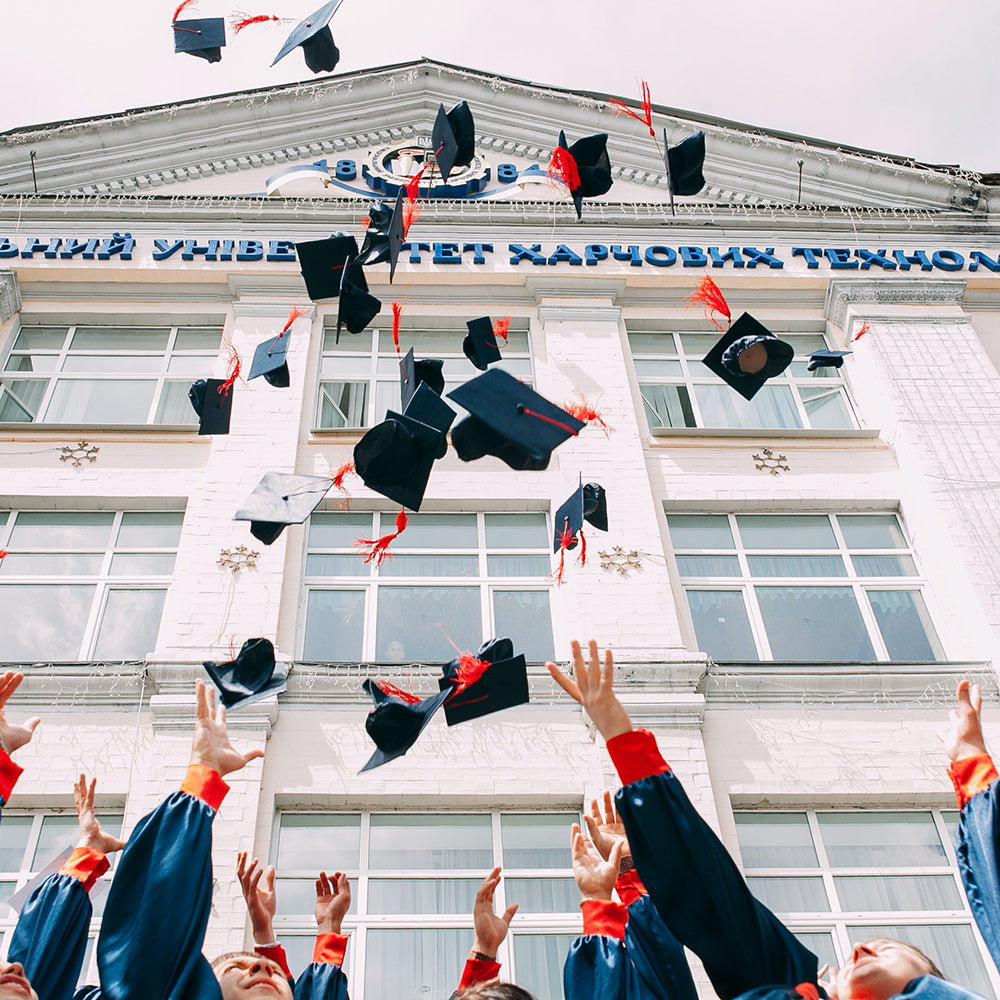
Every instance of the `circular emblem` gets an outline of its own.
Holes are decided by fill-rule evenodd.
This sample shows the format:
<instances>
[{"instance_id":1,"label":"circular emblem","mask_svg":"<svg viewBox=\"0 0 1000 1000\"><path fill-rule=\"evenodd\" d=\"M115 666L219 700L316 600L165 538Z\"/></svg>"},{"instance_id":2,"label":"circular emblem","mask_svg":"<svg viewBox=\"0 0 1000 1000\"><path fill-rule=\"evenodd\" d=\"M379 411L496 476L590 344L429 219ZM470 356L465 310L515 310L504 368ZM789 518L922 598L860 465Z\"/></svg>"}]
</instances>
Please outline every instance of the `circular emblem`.
<instances>
[{"instance_id":1,"label":"circular emblem","mask_svg":"<svg viewBox=\"0 0 1000 1000\"><path fill-rule=\"evenodd\" d=\"M372 150L362 168L362 176L373 191L392 197L422 170L419 192L422 197L459 198L478 193L484 189L491 177L491 169L482 156L475 155L467 166L454 168L450 173L447 182L443 181L434 161L430 136L418 136L404 142L383 145Z\"/></svg>"}]
</instances>

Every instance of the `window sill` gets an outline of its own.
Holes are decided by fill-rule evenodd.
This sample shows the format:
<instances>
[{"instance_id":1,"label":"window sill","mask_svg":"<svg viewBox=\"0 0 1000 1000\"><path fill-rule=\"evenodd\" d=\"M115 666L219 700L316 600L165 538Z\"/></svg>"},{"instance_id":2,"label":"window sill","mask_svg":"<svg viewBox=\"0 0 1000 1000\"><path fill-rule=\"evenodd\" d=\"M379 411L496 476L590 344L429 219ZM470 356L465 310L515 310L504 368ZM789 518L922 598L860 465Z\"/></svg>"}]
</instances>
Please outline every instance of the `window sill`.
<instances>
[{"instance_id":1,"label":"window sill","mask_svg":"<svg viewBox=\"0 0 1000 1000\"><path fill-rule=\"evenodd\" d=\"M310 437L323 438L338 438L342 437L359 438L372 428L365 426L359 427L319 428L311 428L309 432Z\"/></svg>"},{"instance_id":2,"label":"window sill","mask_svg":"<svg viewBox=\"0 0 1000 1000\"><path fill-rule=\"evenodd\" d=\"M770 440L783 438L800 439L823 439L866 440L878 438L880 431L871 429L837 429L833 430L821 429L793 428L784 429L776 428L747 429L743 428L686 428L653 428L650 432L654 439L673 438L751 438L755 439L766 438Z\"/></svg>"},{"instance_id":3,"label":"window sill","mask_svg":"<svg viewBox=\"0 0 1000 1000\"><path fill-rule=\"evenodd\" d=\"M9 440L16 440L24 438L48 437L64 439L68 436L79 436L112 435L120 433L131 435L138 433L189 437L197 440L199 437L197 424L183 425L157 424L74 424L28 423L16 422L0 422L0 437Z\"/></svg>"}]
</instances>

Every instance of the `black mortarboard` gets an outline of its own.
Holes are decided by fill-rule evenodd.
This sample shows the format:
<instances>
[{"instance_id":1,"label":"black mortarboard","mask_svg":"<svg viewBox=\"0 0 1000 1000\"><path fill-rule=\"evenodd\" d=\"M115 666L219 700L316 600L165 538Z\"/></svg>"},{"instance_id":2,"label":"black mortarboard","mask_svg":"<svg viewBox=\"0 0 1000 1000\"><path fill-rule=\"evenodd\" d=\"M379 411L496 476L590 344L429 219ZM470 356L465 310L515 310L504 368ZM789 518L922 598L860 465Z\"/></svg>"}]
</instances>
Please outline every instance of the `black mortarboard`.
<instances>
[{"instance_id":1,"label":"black mortarboard","mask_svg":"<svg viewBox=\"0 0 1000 1000\"><path fill-rule=\"evenodd\" d=\"M332 0L297 24L288 37L272 63L272 67L298 46L302 47L307 67L314 73L325 72L332 72L341 57L328 24L343 0Z\"/></svg>"},{"instance_id":2,"label":"black mortarboard","mask_svg":"<svg viewBox=\"0 0 1000 1000\"><path fill-rule=\"evenodd\" d=\"M437 394L441 394L444 388L443 363L442 359L415 359L412 346L400 362L400 374L401 402L404 413L419 384L425 384Z\"/></svg>"},{"instance_id":3,"label":"black mortarboard","mask_svg":"<svg viewBox=\"0 0 1000 1000\"><path fill-rule=\"evenodd\" d=\"M705 180L702 172L705 158L705 135L703 131L699 131L687 137L675 146L669 146L665 128L663 134L670 194L687 196L697 194L705 186Z\"/></svg>"},{"instance_id":4,"label":"black mortarboard","mask_svg":"<svg viewBox=\"0 0 1000 1000\"><path fill-rule=\"evenodd\" d=\"M440 442L435 458L439 459L444 457L448 448L447 433L457 414L432 387L425 383L420 383L403 410L403 414L433 428L440 433Z\"/></svg>"},{"instance_id":5,"label":"black mortarboard","mask_svg":"<svg viewBox=\"0 0 1000 1000\"><path fill-rule=\"evenodd\" d=\"M369 209L369 223L357 262L365 266L389 261L390 265L389 281L392 283L397 265L399 253L404 240L403 201L405 189L400 187L392 207L384 202L373 202Z\"/></svg>"},{"instance_id":6,"label":"black mortarboard","mask_svg":"<svg viewBox=\"0 0 1000 1000\"><path fill-rule=\"evenodd\" d=\"M458 423L452 432L452 441L461 460L470 462L489 454L497 457L516 470L542 470L547 468L552 450L582 429L585 424L501 369L493 368L447 393L449 397L472 414Z\"/></svg>"},{"instance_id":7,"label":"black mortarboard","mask_svg":"<svg viewBox=\"0 0 1000 1000\"><path fill-rule=\"evenodd\" d=\"M403 755L410 749L452 690L451 684L437 694L422 700L410 701L411 696L389 684L368 679L362 685L372 698L374 706L366 718L365 727L377 748L360 773L373 769Z\"/></svg>"},{"instance_id":8,"label":"black mortarboard","mask_svg":"<svg viewBox=\"0 0 1000 1000\"><path fill-rule=\"evenodd\" d=\"M844 357L852 353L851 351L832 350L824 349L811 352L810 361L807 367L807 371L813 371L819 368L829 367L840 368L844 365Z\"/></svg>"},{"instance_id":9,"label":"black mortarboard","mask_svg":"<svg viewBox=\"0 0 1000 1000\"><path fill-rule=\"evenodd\" d=\"M306 285L308 297L314 301L337 297L340 293L345 264L358 256L357 241L352 235L336 234L324 240L309 241L295 244L297 259Z\"/></svg>"},{"instance_id":10,"label":"black mortarboard","mask_svg":"<svg viewBox=\"0 0 1000 1000\"><path fill-rule=\"evenodd\" d=\"M355 470L368 488L414 511L419 511L434 460L441 455L441 445L448 429L441 430L411 416L388 411L385 420L370 429L355 446L354 453Z\"/></svg>"},{"instance_id":11,"label":"black mortarboard","mask_svg":"<svg viewBox=\"0 0 1000 1000\"><path fill-rule=\"evenodd\" d=\"M264 475L259 483L232 519L251 521L251 534L265 545L272 544L287 525L302 523L322 500L333 484L329 477L315 477L269 472Z\"/></svg>"},{"instance_id":12,"label":"black mortarboard","mask_svg":"<svg viewBox=\"0 0 1000 1000\"><path fill-rule=\"evenodd\" d=\"M287 689L287 664L276 664L273 644L265 637L245 640L239 653L233 661L221 663L204 661L203 665L219 692L222 704L230 711L266 697L279 694Z\"/></svg>"},{"instance_id":13,"label":"black mortarboard","mask_svg":"<svg viewBox=\"0 0 1000 1000\"><path fill-rule=\"evenodd\" d=\"M585 521L602 531L608 531L606 492L601 484L593 483L581 484L570 498L560 506L554 518L554 535L553 552L558 552L561 546L572 550L578 545L577 537ZM570 537L563 546L563 536L567 531Z\"/></svg>"},{"instance_id":14,"label":"black mortarboard","mask_svg":"<svg viewBox=\"0 0 1000 1000\"><path fill-rule=\"evenodd\" d=\"M381 301L369 293L362 266L353 260L343 268L339 298L336 334L335 340L339 343L340 330L343 326L352 334L360 334L381 310Z\"/></svg>"},{"instance_id":15,"label":"black mortarboard","mask_svg":"<svg viewBox=\"0 0 1000 1000\"><path fill-rule=\"evenodd\" d=\"M502 356L497 343L492 322L489 317L482 317L467 322L468 332L463 341L462 348L465 355L479 371L486 371L489 364L501 360Z\"/></svg>"},{"instance_id":16,"label":"black mortarboard","mask_svg":"<svg viewBox=\"0 0 1000 1000\"><path fill-rule=\"evenodd\" d=\"M489 664L477 680L458 690L445 701L445 713L447 724L451 726L528 702L529 696L525 657L520 654L514 657L512 641L508 638L490 639L475 654L475 659L484 660ZM438 679L442 691L448 691L460 683L462 671L461 658L456 658L444 667L444 676Z\"/></svg>"},{"instance_id":17,"label":"black mortarboard","mask_svg":"<svg viewBox=\"0 0 1000 1000\"><path fill-rule=\"evenodd\" d=\"M752 399L768 379L780 374L787 368L794 356L794 347L778 338L747 313L743 313L711 349L705 357L703 363L747 399Z\"/></svg>"},{"instance_id":18,"label":"black mortarboard","mask_svg":"<svg viewBox=\"0 0 1000 1000\"><path fill-rule=\"evenodd\" d=\"M612 186L611 166L606 147L608 135L604 133L583 137L568 147L564 131L560 130L558 146L566 148L575 162L579 178L579 186L570 191L578 217L582 218L582 198L593 197L606 193Z\"/></svg>"},{"instance_id":19,"label":"black mortarboard","mask_svg":"<svg viewBox=\"0 0 1000 1000\"><path fill-rule=\"evenodd\" d=\"M223 379L199 379L193 383L189 390L189 399L199 418L199 435L228 435L230 428L230 423L233 400L233 386L220 392L220 388L226 383Z\"/></svg>"},{"instance_id":20,"label":"black mortarboard","mask_svg":"<svg viewBox=\"0 0 1000 1000\"><path fill-rule=\"evenodd\" d=\"M287 352L289 345L290 331L285 331L259 344L255 350L249 374L248 381L263 375L268 383L273 386L282 388L290 386L290 376L287 364Z\"/></svg>"},{"instance_id":21,"label":"black mortarboard","mask_svg":"<svg viewBox=\"0 0 1000 1000\"><path fill-rule=\"evenodd\" d=\"M439 106L432 133L432 147L435 151L435 161L441 172L443 181L447 181L449 174L455 166L465 167L470 163L475 153L475 140L473 116L467 102L463 100L457 104L449 111L445 112L443 104Z\"/></svg>"},{"instance_id":22,"label":"black mortarboard","mask_svg":"<svg viewBox=\"0 0 1000 1000\"><path fill-rule=\"evenodd\" d=\"M208 18L173 21L175 53L185 53L205 59L212 64L222 59L221 48L226 45L225 32L225 22L223 18Z\"/></svg>"}]
</instances>

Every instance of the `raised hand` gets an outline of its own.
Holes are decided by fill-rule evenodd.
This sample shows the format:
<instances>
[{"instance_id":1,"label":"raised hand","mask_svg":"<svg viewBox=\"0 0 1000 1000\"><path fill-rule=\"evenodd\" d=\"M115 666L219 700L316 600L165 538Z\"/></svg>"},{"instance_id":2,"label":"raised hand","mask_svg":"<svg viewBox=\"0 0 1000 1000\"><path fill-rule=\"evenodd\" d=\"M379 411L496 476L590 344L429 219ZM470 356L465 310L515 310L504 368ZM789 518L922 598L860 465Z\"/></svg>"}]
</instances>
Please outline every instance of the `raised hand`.
<instances>
[{"instance_id":1,"label":"raised hand","mask_svg":"<svg viewBox=\"0 0 1000 1000\"><path fill-rule=\"evenodd\" d=\"M23 673L12 671L8 671L0 675L0 747L9 755L29 742L40 721L39 717L33 717L19 727L7 722L4 711L7 702L19 686L23 679Z\"/></svg>"},{"instance_id":2,"label":"raised hand","mask_svg":"<svg viewBox=\"0 0 1000 1000\"><path fill-rule=\"evenodd\" d=\"M341 933L342 920L348 911L351 903L351 891L347 876L339 871L329 878L325 872L321 872L315 884L316 892L316 899L314 911L319 933Z\"/></svg>"},{"instance_id":3,"label":"raised hand","mask_svg":"<svg viewBox=\"0 0 1000 1000\"><path fill-rule=\"evenodd\" d=\"M275 870L273 864L266 869L259 867L259 861L255 858L247 866L248 852L240 851L237 857L237 876L241 886L250 917L255 944L272 944L275 940L272 924L276 911ZM261 886L262 875L264 882Z\"/></svg>"},{"instance_id":4,"label":"raised hand","mask_svg":"<svg viewBox=\"0 0 1000 1000\"><path fill-rule=\"evenodd\" d=\"M979 685L972 685L964 679L958 683L956 694L956 709L950 712L950 733L945 742L949 757L952 761L985 753L986 749L981 726L981 711L982 699Z\"/></svg>"},{"instance_id":5,"label":"raised hand","mask_svg":"<svg viewBox=\"0 0 1000 1000\"><path fill-rule=\"evenodd\" d=\"M199 679L196 683L196 718L191 758L191 764L200 764L210 767L221 776L240 770L251 761L264 756L263 750L252 750L245 754L238 752L231 746L226 727L226 709L221 703L216 707L215 703L216 693L214 688L208 687Z\"/></svg>"},{"instance_id":6,"label":"raised hand","mask_svg":"<svg viewBox=\"0 0 1000 1000\"><path fill-rule=\"evenodd\" d=\"M95 849L107 855L123 849L126 842L105 832L96 817L94 809L94 801L96 785L96 778L88 784L86 775L81 773L74 787L74 801L78 817L80 837L76 846Z\"/></svg>"},{"instance_id":7,"label":"raised hand","mask_svg":"<svg viewBox=\"0 0 1000 1000\"><path fill-rule=\"evenodd\" d=\"M609 791L603 793L603 816L597 799L591 800L591 813L584 816L592 842L604 860L608 860L617 842L623 842L622 855L627 857L630 853L624 826L616 809Z\"/></svg>"},{"instance_id":8,"label":"raised hand","mask_svg":"<svg viewBox=\"0 0 1000 1000\"><path fill-rule=\"evenodd\" d=\"M579 824L573 823L571 834L571 849L574 878L584 899L610 900L617 878L624 841L616 841L608 858L603 859L593 844L582 834Z\"/></svg>"},{"instance_id":9,"label":"raised hand","mask_svg":"<svg viewBox=\"0 0 1000 1000\"><path fill-rule=\"evenodd\" d=\"M589 640L589 659L585 662L579 641L574 640L571 644L575 682L566 677L554 663L548 662L546 666L553 679L572 697L583 705L584 709L606 741L632 730L631 719L613 692L614 665L611 650L605 650L603 669L601 664L596 641Z\"/></svg>"},{"instance_id":10,"label":"raised hand","mask_svg":"<svg viewBox=\"0 0 1000 1000\"><path fill-rule=\"evenodd\" d=\"M494 895L501 878L501 869L498 865L485 877L476 894L473 913L474 921L474 938L473 951L495 958L500 945L507 935L510 923L518 908L518 904L509 905L501 916L494 912Z\"/></svg>"}]
</instances>

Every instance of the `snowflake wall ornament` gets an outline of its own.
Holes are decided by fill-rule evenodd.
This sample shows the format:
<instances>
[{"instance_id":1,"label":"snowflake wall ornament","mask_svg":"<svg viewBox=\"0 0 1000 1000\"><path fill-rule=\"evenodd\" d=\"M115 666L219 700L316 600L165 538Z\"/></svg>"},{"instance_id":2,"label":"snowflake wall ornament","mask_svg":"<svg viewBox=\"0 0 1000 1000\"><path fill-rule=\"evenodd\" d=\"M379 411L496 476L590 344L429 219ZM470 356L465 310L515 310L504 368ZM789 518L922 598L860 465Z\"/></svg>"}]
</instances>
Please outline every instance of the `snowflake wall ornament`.
<instances>
[{"instance_id":1,"label":"snowflake wall ornament","mask_svg":"<svg viewBox=\"0 0 1000 1000\"><path fill-rule=\"evenodd\" d=\"M99 446L91 445L85 441L80 441L74 446L65 446L60 449L60 462L71 462L74 467L79 468L84 461L94 463L100 450Z\"/></svg>"},{"instance_id":2,"label":"snowflake wall ornament","mask_svg":"<svg viewBox=\"0 0 1000 1000\"><path fill-rule=\"evenodd\" d=\"M256 561L261 553L256 550L249 550L246 545L241 545L232 550L224 548L220 550L220 556L217 563L221 569L229 569L234 575L239 573L241 569L248 568L252 569L256 568Z\"/></svg>"},{"instance_id":3,"label":"snowflake wall ornament","mask_svg":"<svg viewBox=\"0 0 1000 1000\"><path fill-rule=\"evenodd\" d=\"M641 563L638 551L634 549L627 552L620 546L614 546L610 552L598 551L601 562L601 570L613 570L621 576L627 576L631 569L641 570Z\"/></svg>"},{"instance_id":4,"label":"snowflake wall ornament","mask_svg":"<svg viewBox=\"0 0 1000 1000\"><path fill-rule=\"evenodd\" d=\"M763 454L754 454L753 459L755 463L755 469L759 471L767 471L772 475L778 476L782 471L790 471L785 455L781 455L775 456L772 450L768 448L762 449Z\"/></svg>"}]
</instances>

